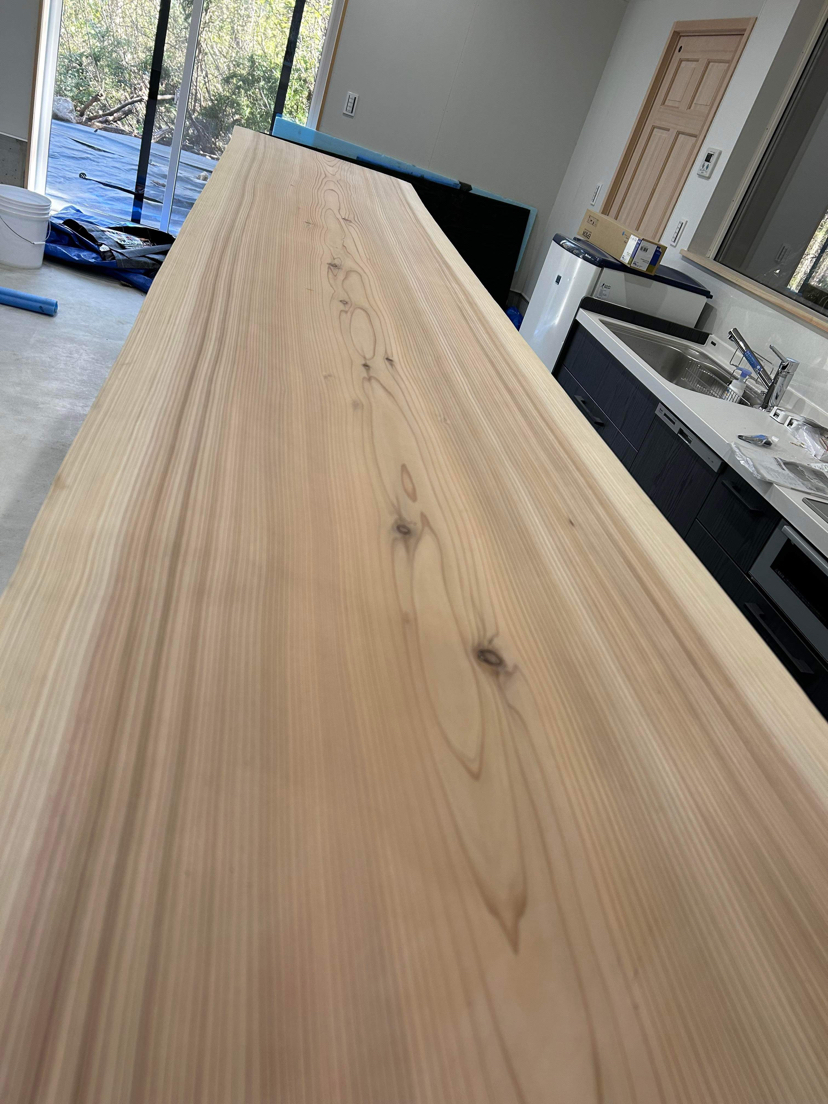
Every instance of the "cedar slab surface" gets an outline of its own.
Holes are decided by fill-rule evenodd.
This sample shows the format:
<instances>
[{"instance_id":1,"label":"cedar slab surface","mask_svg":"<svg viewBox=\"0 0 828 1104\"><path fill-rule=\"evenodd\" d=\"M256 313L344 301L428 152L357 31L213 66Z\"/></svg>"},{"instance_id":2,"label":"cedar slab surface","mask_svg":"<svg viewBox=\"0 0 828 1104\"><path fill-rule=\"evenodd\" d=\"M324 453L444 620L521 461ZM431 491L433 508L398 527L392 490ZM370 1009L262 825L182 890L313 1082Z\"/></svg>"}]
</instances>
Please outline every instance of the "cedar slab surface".
<instances>
[{"instance_id":1,"label":"cedar slab surface","mask_svg":"<svg viewBox=\"0 0 828 1104\"><path fill-rule=\"evenodd\" d=\"M281 141L238 129L167 259L108 380L59 472L0 605L0 1102L18 1104L820 1104L828 1100L828 728L747 623L594 433L448 243L406 183Z\"/></svg>"}]
</instances>

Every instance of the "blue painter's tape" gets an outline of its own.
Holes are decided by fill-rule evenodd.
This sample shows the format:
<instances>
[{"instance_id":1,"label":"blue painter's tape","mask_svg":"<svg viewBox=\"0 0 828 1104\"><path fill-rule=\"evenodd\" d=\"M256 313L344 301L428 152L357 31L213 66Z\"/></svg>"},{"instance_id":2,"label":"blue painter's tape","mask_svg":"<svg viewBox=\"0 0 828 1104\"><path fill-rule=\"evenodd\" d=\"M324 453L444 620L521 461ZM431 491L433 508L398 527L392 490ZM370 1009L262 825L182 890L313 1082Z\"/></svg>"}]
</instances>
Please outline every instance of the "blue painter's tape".
<instances>
[{"instance_id":1,"label":"blue painter's tape","mask_svg":"<svg viewBox=\"0 0 828 1104\"><path fill-rule=\"evenodd\" d=\"M537 216L537 208L527 206L529 213L527 223L516 264L516 271L520 268L525 252L527 244Z\"/></svg>"},{"instance_id":2,"label":"blue painter's tape","mask_svg":"<svg viewBox=\"0 0 828 1104\"><path fill-rule=\"evenodd\" d=\"M431 172L410 164L320 132L278 116L274 122L272 133L275 137L280 137L312 148L363 163L369 166L373 165L420 177L436 183L459 189L460 182Z\"/></svg>"}]
</instances>

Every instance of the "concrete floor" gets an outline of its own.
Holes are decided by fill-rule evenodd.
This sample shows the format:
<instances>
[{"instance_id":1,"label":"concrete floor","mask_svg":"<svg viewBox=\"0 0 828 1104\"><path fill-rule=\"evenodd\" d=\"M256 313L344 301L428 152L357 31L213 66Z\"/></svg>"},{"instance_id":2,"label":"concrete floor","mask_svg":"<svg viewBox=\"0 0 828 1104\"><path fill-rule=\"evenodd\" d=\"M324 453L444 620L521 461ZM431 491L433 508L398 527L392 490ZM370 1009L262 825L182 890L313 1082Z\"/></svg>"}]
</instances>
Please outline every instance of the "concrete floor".
<instances>
[{"instance_id":1,"label":"concrete floor","mask_svg":"<svg viewBox=\"0 0 828 1104\"><path fill-rule=\"evenodd\" d=\"M14 570L32 525L60 465L114 361L145 298L140 291L122 286L110 277L90 275L57 263L47 261L40 270L29 271L0 268L0 285L57 299L60 308L54 318L0 305L0 593Z\"/></svg>"}]
</instances>

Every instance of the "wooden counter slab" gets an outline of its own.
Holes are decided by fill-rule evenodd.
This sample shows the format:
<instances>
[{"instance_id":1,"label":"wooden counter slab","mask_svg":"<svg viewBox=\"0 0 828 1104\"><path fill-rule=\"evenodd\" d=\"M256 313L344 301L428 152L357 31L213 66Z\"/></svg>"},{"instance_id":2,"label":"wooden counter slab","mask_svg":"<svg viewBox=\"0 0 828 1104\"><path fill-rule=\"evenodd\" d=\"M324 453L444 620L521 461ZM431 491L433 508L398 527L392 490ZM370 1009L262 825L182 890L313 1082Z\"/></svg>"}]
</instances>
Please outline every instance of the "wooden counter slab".
<instances>
[{"instance_id":1,"label":"wooden counter slab","mask_svg":"<svg viewBox=\"0 0 828 1104\"><path fill-rule=\"evenodd\" d=\"M828 1094L828 729L780 665L579 414L443 237L407 184L299 147L238 129L148 297L121 355L57 476L0 606L0 1102L9 1104L821 1104Z\"/></svg>"}]
</instances>

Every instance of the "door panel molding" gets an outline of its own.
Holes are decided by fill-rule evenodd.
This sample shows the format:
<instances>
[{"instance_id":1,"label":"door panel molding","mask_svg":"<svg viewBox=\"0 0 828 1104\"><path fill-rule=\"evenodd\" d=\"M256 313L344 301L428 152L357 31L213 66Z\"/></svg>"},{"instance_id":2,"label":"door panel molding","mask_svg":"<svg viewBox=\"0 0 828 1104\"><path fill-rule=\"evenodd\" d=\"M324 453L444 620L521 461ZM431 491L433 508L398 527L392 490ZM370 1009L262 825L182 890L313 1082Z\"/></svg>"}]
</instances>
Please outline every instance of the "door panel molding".
<instances>
[{"instance_id":1,"label":"door panel molding","mask_svg":"<svg viewBox=\"0 0 828 1104\"><path fill-rule=\"evenodd\" d=\"M637 189L652 196L666 189L664 214L658 217L656 225L647 229L648 236L659 239L664 231L675 203L687 179L756 21L755 17L748 18L682 21L674 23L605 198L601 211L611 217L617 217L621 206L636 185L635 174L644 157L644 146L651 135L654 121L650 118L656 110L676 115L675 125L680 129L689 112L698 113L700 129L685 157L687 163L669 188L664 188L665 162L652 181L640 182ZM694 38L705 39L708 54L716 37L740 39L731 57L723 40L721 58L711 57L695 74L690 72L683 82L678 74L690 58L678 56L677 49L682 39ZM718 82L710 78L723 65L726 71Z\"/></svg>"}]
</instances>

